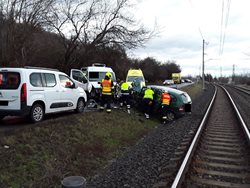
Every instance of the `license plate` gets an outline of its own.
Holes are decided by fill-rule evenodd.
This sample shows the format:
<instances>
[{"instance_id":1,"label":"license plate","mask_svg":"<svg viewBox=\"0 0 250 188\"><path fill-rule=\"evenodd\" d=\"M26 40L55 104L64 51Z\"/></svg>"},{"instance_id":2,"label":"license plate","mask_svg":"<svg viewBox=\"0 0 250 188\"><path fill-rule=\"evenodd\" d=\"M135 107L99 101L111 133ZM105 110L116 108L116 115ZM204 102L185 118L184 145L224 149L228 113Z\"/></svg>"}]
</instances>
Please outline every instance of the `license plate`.
<instances>
[{"instance_id":1,"label":"license plate","mask_svg":"<svg viewBox=\"0 0 250 188\"><path fill-rule=\"evenodd\" d=\"M0 101L0 106L8 106L8 101Z\"/></svg>"}]
</instances>

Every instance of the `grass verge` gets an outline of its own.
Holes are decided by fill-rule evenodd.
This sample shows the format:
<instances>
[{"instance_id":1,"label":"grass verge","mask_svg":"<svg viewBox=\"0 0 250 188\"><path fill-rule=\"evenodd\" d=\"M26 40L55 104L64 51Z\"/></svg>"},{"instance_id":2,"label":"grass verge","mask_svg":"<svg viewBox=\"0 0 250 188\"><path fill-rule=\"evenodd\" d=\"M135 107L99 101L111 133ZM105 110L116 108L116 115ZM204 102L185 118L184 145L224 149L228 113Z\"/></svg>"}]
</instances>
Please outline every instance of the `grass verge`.
<instances>
[{"instance_id":1,"label":"grass verge","mask_svg":"<svg viewBox=\"0 0 250 188\"><path fill-rule=\"evenodd\" d=\"M130 115L123 111L119 110L114 110L110 115L105 112L91 112L80 114L71 114L64 117L54 119L50 119L34 126L13 132L9 135L1 136L0 141L1 146L0 151L1 162L0 167L0 187L49 187L59 185L63 177L71 175L80 175L86 177L94 175L98 169L106 165L108 161L120 154L120 151L129 146L132 145L157 125L157 121L151 120L146 121L136 112Z\"/></svg>"}]
</instances>

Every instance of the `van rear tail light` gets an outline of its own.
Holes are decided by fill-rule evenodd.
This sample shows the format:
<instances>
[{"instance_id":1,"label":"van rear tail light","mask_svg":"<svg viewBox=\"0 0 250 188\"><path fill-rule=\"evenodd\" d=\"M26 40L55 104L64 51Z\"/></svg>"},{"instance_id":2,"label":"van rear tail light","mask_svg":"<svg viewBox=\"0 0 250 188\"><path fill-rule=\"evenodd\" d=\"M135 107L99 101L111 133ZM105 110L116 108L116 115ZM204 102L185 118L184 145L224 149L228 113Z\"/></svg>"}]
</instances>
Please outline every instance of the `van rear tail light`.
<instances>
[{"instance_id":1,"label":"van rear tail light","mask_svg":"<svg viewBox=\"0 0 250 188\"><path fill-rule=\"evenodd\" d=\"M27 87L25 82L22 86L21 91L21 102L25 102L26 104L27 98Z\"/></svg>"}]
</instances>

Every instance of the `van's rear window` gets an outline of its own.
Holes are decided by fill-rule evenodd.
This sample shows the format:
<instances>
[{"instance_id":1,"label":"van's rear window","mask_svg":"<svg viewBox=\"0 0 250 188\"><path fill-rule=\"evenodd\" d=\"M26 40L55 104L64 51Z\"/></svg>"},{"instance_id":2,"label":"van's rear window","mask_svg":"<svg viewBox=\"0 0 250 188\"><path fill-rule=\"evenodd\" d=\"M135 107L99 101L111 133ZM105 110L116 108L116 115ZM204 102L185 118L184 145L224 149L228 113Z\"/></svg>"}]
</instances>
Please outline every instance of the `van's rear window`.
<instances>
[{"instance_id":1,"label":"van's rear window","mask_svg":"<svg viewBox=\"0 0 250 188\"><path fill-rule=\"evenodd\" d=\"M17 89L19 87L20 83L20 74L16 72L0 72L0 89Z\"/></svg>"}]
</instances>

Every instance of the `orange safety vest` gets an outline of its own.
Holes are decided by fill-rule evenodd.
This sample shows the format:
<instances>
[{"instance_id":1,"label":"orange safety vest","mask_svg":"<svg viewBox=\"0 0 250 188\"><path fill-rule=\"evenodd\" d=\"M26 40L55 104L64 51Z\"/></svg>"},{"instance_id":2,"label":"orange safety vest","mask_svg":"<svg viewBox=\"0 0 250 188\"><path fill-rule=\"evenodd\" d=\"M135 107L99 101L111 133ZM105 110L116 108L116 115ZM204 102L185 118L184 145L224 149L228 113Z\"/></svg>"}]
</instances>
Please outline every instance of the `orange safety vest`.
<instances>
[{"instance_id":1,"label":"orange safety vest","mask_svg":"<svg viewBox=\"0 0 250 188\"><path fill-rule=\"evenodd\" d=\"M170 105L171 96L167 93L163 93L162 96L162 104L165 105Z\"/></svg>"},{"instance_id":2,"label":"orange safety vest","mask_svg":"<svg viewBox=\"0 0 250 188\"><path fill-rule=\"evenodd\" d=\"M112 84L111 80L109 80L103 79L101 83L102 89L102 94L109 95L113 94L111 93L112 89Z\"/></svg>"}]
</instances>

